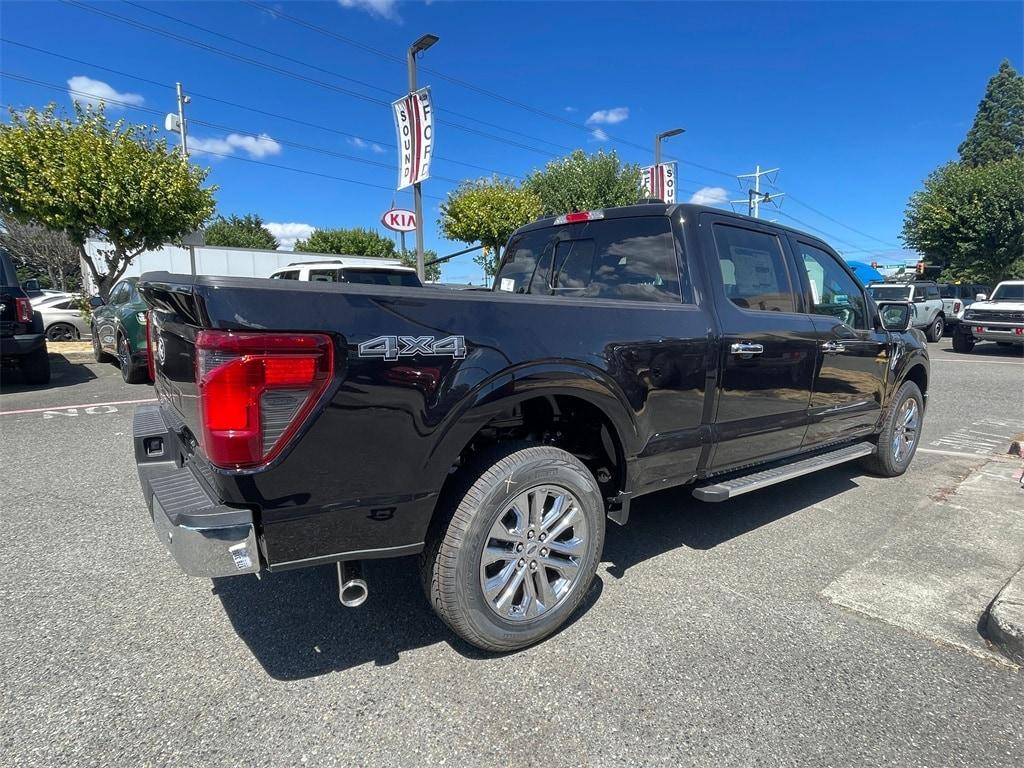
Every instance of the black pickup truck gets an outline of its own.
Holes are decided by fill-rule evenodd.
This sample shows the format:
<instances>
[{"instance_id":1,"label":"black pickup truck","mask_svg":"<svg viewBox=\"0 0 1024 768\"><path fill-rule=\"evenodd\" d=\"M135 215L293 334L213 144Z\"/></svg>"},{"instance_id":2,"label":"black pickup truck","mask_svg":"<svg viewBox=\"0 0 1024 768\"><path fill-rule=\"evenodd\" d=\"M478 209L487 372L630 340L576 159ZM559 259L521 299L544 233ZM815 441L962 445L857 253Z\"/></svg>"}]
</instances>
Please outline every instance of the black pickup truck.
<instances>
[{"instance_id":1,"label":"black pickup truck","mask_svg":"<svg viewBox=\"0 0 1024 768\"><path fill-rule=\"evenodd\" d=\"M601 559L606 517L624 525L635 496L688 483L697 499L713 502L858 458L871 472L894 477L906 471L918 444L929 380L927 346L921 332L910 329L909 303L875 304L834 250L817 238L787 228L699 206L648 204L542 219L514 233L490 293L148 273L139 288L151 308L150 349L159 404L138 407L134 423L135 462L158 535L187 574L215 577L337 563L341 602L357 606L368 595L360 561L419 554L423 587L433 608L454 631L475 646L498 651L520 648L553 633L578 607Z\"/></svg>"}]
</instances>

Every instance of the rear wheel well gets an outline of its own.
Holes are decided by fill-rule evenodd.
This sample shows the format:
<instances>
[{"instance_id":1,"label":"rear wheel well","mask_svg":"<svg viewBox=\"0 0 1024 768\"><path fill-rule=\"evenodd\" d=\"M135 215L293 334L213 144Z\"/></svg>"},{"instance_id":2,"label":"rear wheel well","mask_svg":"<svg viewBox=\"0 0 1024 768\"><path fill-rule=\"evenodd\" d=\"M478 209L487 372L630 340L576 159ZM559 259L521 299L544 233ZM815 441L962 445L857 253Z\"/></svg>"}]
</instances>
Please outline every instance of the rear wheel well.
<instances>
[{"instance_id":1,"label":"rear wheel well","mask_svg":"<svg viewBox=\"0 0 1024 768\"><path fill-rule=\"evenodd\" d=\"M547 395L530 398L510 406L494 417L473 436L455 461L453 469L471 464L475 458L498 444L513 441L558 447L576 456L594 474L605 500L614 498L625 485L625 460L621 442L612 422L600 408L585 400L571 395ZM448 476L442 495L459 473L455 471Z\"/></svg>"}]
</instances>

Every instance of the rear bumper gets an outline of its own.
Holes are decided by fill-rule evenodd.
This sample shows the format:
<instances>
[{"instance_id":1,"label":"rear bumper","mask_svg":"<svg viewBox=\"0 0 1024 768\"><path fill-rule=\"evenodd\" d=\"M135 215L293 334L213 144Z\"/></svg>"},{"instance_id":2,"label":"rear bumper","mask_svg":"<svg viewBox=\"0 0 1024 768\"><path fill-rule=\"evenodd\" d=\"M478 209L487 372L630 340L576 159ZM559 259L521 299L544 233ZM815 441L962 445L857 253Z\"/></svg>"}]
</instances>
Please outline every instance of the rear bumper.
<instances>
[{"instance_id":1,"label":"rear bumper","mask_svg":"<svg viewBox=\"0 0 1024 768\"><path fill-rule=\"evenodd\" d=\"M225 506L218 501L190 465L179 466L175 461L179 453L176 435L168 428L158 405L143 405L136 408L133 429L137 470L157 538L169 551L181 569L191 576L218 577L258 572L261 566L255 525L251 511Z\"/></svg>"},{"instance_id":2,"label":"rear bumper","mask_svg":"<svg viewBox=\"0 0 1024 768\"><path fill-rule=\"evenodd\" d=\"M4 357L21 356L29 354L41 348L45 347L45 335L40 333L33 333L31 334L20 334L0 337L0 356Z\"/></svg>"}]
</instances>

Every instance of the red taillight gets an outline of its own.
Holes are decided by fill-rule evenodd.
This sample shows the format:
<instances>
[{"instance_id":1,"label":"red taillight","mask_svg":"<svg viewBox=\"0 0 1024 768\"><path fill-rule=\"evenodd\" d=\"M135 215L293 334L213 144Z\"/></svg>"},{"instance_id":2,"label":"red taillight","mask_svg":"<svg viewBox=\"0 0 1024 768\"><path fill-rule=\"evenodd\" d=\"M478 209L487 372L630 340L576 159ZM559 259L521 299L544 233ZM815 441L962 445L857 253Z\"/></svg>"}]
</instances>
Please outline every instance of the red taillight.
<instances>
[{"instance_id":1,"label":"red taillight","mask_svg":"<svg viewBox=\"0 0 1024 768\"><path fill-rule=\"evenodd\" d=\"M153 343L153 311L146 311L146 334L147 356L147 366L150 381L155 382L155 367Z\"/></svg>"},{"instance_id":2,"label":"red taillight","mask_svg":"<svg viewBox=\"0 0 1024 768\"><path fill-rule=\"evenodd\" d=\"M603 210L596 210L592 211L588 211L568 213L556 218L554 224L558 225L570 223L576 223L602 219L604 218L604 214Z\"/></svg>"},{"instance_id":3,"label":"red taillight","mask_svg":"<svg viewBox=\"0 0 1024 768\"><path fill-rule=\"evenodd\" d=\"M322 334L286 334L214 331L199 331L196 341L196 370L204 449L213 465L228 469L253 467L268 463L279 454L314 407L328 385L333 371L333 348L329 337Z\"/></svg>"},{"instance_id":4,"label":"red taillight","mask_svg":"<svg viewBox=\"0 0 1024 768\"><path fill-rule=\"evenodd\" d=\"M16 314L17 322L25 324L31 324L33 320L33 310L29 298L15 298L16 310Z\"/></svg>"}]
</instances>

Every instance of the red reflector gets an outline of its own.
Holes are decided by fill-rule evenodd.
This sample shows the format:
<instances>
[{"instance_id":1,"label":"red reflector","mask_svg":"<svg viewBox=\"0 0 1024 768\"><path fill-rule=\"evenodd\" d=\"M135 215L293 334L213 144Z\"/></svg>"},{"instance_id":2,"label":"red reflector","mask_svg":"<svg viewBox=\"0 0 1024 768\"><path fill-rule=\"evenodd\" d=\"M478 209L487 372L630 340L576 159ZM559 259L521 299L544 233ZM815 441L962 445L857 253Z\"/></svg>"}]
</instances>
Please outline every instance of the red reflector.
<instances>
[{"instance_id":1,"label":"red reflector","mask_svg":"<svg viewBox=\"0 0 1024 768\"><path fill-rule=\"evenodd\" d=\"M198 386L204 449L213 465L229 469L259 466L273 460L289 442L327 388L333 371L333 347L329 337L322 334L289 334L212 331L199 331L196 341L196 378Z\"/></svg>"},{"instance_id":2,"label":"red reflector","mask_svg":"<svg viewBox=\"0 0 1024 768\"><path fill-rule=\"evenodd\" d=\"M33 311L30 300L24 297L15 299L16 309L16 314L17 322L25 324L31 324L33 320Z\"/></svg>"},{"instance_id":3,"label":"red reflector","mask_svg":"<svg viewBox=\"0 0 1024 768\"><path fill-rule=\"evenodd\" d=\"M977 326L975 329L975 331L979 333L983 333L985 330L985 328L981 326Z\"/></svg>"},{"instance_id":4,"label":"red reflector","mask_svg":"<svg viewBox=\"0 0 1024 768\"><path fill-rule=\"evenodd\" d=\"M1024 328L1015 328L1014 331L1015 335L1022 336L1024 336Z\"/></svg>"},{"instance_id":5,"label":"red reflector","mask_svg":"<svg viewBox=\"0 0 1024 768\"><path fill-rule=\"evenodd\" d=\"M149 310L146 314L146 334L147 356L147 366L150 381L155 382L155 367L153 343L153 312Z\"/></svg>"}]
</instances>

